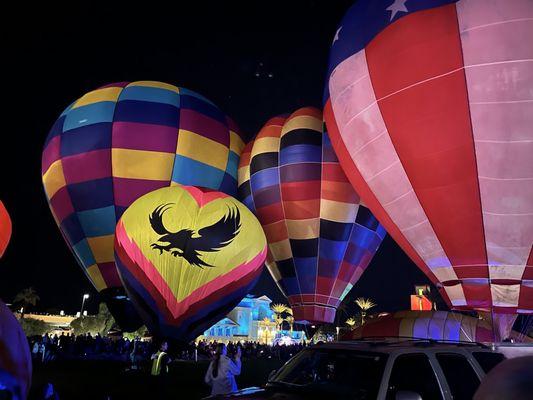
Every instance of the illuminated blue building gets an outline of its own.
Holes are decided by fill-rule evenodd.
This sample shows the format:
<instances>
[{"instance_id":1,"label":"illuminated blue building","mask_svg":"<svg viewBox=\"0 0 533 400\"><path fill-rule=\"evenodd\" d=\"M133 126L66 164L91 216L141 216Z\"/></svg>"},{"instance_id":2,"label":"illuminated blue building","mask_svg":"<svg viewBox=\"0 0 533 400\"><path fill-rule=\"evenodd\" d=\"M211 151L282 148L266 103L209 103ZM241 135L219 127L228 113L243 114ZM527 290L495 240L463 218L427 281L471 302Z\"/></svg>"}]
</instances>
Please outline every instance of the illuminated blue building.
<instances>
[{"instance_id":1,"label":"illuminated blue building","mask_svg":"<svg viewBox=\"0 0 533 400\"><path fill-rule=\"evenodd\" d=\"M306 338L302 331L286 331L278 332L275 320L274 312L270 309L271 300L266 296L255 297L252 295L247 295L235 308L222 319L205 332L197 340L215 340L224 342L245 340L271 344L281 336L290 336L291 340L300 341Z\"/></svg>"}]
</instances>

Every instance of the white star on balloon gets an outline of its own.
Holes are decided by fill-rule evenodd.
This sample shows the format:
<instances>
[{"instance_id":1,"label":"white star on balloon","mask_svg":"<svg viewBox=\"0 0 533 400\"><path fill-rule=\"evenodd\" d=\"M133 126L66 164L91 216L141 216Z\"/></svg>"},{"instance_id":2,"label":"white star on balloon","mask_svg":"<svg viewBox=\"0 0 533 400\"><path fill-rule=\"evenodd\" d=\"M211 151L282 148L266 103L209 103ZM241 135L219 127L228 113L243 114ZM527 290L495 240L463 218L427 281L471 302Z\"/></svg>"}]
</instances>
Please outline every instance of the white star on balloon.
<instances>
[{"instance_id":1,"label":"white star on balloon","mask_svg":"<svg viewBox=\"0 0 533 400\"><path fill-rule=\"evenodd\" d=\"M332 44L334 44L338 39L339 41L339 34L342 28L342 27L343 26L339 27L335 34Z\"/></svg>"},{"instance_id":2,"label":"white star on balloon","mask_svg":"<svg viewBox=\"0 0 533 400\"><path fill-rule=\"evenodd\" d=\"M408 12L408 10L405 4L408 0L394 0L393 4L386 8L387 11L391 11L391 15L390 20L391 22L395 17L398 12Z\"/></svg>"}]
</instances>

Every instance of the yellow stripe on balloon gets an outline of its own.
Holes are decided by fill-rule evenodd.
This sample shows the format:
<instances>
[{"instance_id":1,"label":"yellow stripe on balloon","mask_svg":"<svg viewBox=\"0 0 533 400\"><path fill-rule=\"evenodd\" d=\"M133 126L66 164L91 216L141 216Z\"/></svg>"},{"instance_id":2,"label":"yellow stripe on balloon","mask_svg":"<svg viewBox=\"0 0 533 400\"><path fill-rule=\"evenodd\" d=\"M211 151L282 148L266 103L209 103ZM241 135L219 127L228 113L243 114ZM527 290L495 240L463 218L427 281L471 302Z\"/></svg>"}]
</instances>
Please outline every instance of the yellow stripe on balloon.
<instances>
[{"instance_id":1,"label":"yellow stripe on balloon","mask_svg":"<svg viewBox=\"0 0 533 400\"><path fill-rule=\"evenodd\" d=\"M87 238L88 243L91 250L93 254L94 258L97 263L101 263L114 262L114 234L110 235L95 237Z\"/></svg>"},{"instance_id":2,"label":"yellow stripe on balloon","mask_svg":"<svg viewBox=\"0 0 533 400\"><path fill-rule=\"evenodd\" d=\"M57 160L51 165L45 173L42 178L44 186L48 199L51 199L57 191L66 185L61 160Z\"/></svg>"},{"instance_id":3,"label":"yellow stripe on balloon","mask_svg":"<svg viewBox=\"0 0 533 400\"><path fill-rule=\"evenodd\" d=\"M292 220L285 220L288 232L289 237L292 239L313 239L319 236L320 218L312 218L314 219Z\"/></svg>"},{"instance_id":4,"label":"yellow stripe on balloon","mask_svg":"<svg viewBox=\"0 0 533 400\"><path fill-rule=\"evenodd\" d=\"M244 141L241 138L238 134L232 131L230 131L230 151L232 151L238 155L240 155L245 145Z\"/></svg>"},{"instance_id":5,"label":"yellow stripe on balloon","mask_svg":"<svg viewBox=\"0 0 533 400\"><path fill-rule=\"evenodd\" d=\"M112 173L114 177L136 179L156 180L165 181L170 181L175 155L171 153L113 148L112 151Z\"/></svg>"},{"instance_id":6,"label":"yellow stripe on balloon","mask_svg":"<svg viewBox=\"0 0 533 400\"><path fill-rule=\"evenodd\" d=\"M217 142L192 132L186 130L180 129L178 135L178 140L176 154L182 155L195 160L214 167L221 170L225 170L226 168L229 152L227 147Z\"/></svg>"},{"instance_id":7,"label":"yellow stripe on balloon","mask_svg":"<svg viewBox=\"0 0 533 400\"><path fill-rule=\"evenodd\" d=\"M332 221L343 223L353 223L355 220L359 206L357 204L349 203L338 202L330 200L322 199L320 205L320 214L321 218Z\"/></svg>"},{"instance_id":8,"label":"yellow stripe on balloon","mask_svg":"<svg viewBox=\"0 0 533 400\"><path fill-rule=\"evenodd\" d=\"M91 281L97 290L98 291L100 291L106 288L107 286L104 280L98 267L98 265L94 264L87 268L86 271Z\"/></svg>"},{"instance_id":9,"label":"yellow stripe on balloon","mask_svg":"<svg viewBox=\"0 0 533 400\"><path fill-rule=\"evenodd\" d=\"M249 181L250 177L250 169L249 164L238 169L238 181L239 185L247 181Z\"/></svg>"},{"instance_id":10,"label":"yellow stripe on balloon","mask_svg":"<svg viewBox=\"0 0 533 400\"><path fill-rule=\"evenodd\" d=\"M97 89L86 94L76 101L72 107L72 109L78 108L87 105L107 101L112 102L116 102L123 88L119 87L109 87L107 88Z\"/></svg>"},{"instance_id":11,"label":"yellow stripe on balloon","mask_svg":"<svg viewBox=\"0 0 533 400\"><path fill-rule=\"evenodd\" d=\"M255 140L253 148L252 147L251 158L252 158L259 154L273 152L278 152L280 145L280 139L277 137L262 137L264 138L259 138Z\"/></svg>"},{"instance_id":12,"label":"yellow stripe on balloon","mask_svg":"<svg viewBox=\"0 0 533 400\"><path fill-rule=\"evenodd\" d=\"M275 261L285 260L291 258L292 258L292 253L290 243L288 239L278 242L270 243L269 246L270 250Z\"/></svg>"},{"instance_id":13,"label":"yellow stripe on balloon","mask_svg":"<svg viewBox=\"0 0 533 400\"><path fill-rule=\"evenodd\" d=\"M309 116L297 116L286 121L282 129L281 136L293 130L300 129L307 129L315 131L317 135L322 135L322 130L323 120L319 119Z\"/></svg>"},{"instance_id":14,"label":"yellow stripe on balloon","mask_svg":"<svg viewBox=\"0 0 533 400\"><path fill-rule=\"evenodd\" d=\"M179 88L173 85L161 82L153 81L136 81L127 85L127 87L138 86L147 87L151 87L169 90L179 94L180 93Z\"/></svg>"}]
</instances>

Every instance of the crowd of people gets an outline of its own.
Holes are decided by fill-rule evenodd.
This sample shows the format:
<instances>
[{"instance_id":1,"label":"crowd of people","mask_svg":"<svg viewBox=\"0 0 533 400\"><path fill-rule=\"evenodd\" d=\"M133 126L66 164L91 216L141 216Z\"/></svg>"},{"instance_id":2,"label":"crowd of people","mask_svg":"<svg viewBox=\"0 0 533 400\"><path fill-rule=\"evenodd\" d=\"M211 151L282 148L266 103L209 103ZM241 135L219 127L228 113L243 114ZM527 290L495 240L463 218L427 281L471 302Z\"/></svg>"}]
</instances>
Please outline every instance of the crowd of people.
<instances>
[{"instance_id":1,"label":"crowd of people","mask_svg":"<svg viewBox=\"0 0 533 400\"><path fill-rule=\"evenodd\" d=\"M157 349L158 345L151 341L144 341L139 338L132 340L122 337L105 337L98 335L93 335L89 334L75 336L70 334L52 335L47 334L42 336L29 338L30 347L34 361L44 363L58 359L106 359L129 362L132 369L139 369L142 363L149 360L151 356ZM282 345L268 345L253 341L244 341L239 343L243 358L275 358L283 360L287 360L303 348L304 344ZM209 360L214 356L218 343L214 341L203 341L193 342L188 345L173 346L168 350L174 359L189 360ZM236 343L228 343L227 349L229 354L235 354L237 350Z\"/></svg>"},{"instance_id":2,"label":"crowd of people","mask_svg":"<svg viewBox=\"0 0 533 400\"><path fill-rule=\"evenodd\" d=\"M138 338L132 340L122 337L106 337L88 334L75 336L70 334L52 335L45 335L28 338L34 365L42 365L57 360L111 360L125 362L126 371L135 371L152 376L154 387L154 393L163 394L167 389L172 362L178 360L188 360L193 361L210 360L204 380L206 384L210 385L212 394L228 393L236 389L235 376L241 373L241 359L275 358L285 361L304 348L305 344L279 345L268 345L253 341L231 342L226 344L203 340L186 345L170 344L165 341L142 340ZM58 397L52 384L48 382L43 389L43 399L57 399Z\"/></svg>"}]
</instances>

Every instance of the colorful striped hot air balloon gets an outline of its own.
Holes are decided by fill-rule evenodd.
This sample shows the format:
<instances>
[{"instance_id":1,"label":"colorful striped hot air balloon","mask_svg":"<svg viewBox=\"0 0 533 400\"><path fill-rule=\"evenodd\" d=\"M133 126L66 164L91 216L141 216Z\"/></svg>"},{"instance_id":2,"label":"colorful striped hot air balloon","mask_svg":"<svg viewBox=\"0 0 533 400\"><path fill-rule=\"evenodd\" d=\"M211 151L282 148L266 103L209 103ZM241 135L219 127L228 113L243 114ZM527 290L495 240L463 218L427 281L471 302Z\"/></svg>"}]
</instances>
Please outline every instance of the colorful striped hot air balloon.
<instances>
[{"instance_id":1,"label":"colorful striped hot air balloon","mask_svg":"<svg viewBox=\"0 0 533 400\"><path fill-rule=\"evenodd\" d=\"M0 257L2 257L9 243L12 231L12 225L10 217L2 201L0 201Z\"/></svg>"},{"instance_id":2,"label":"colorful striped hot air balloon","mask_svg":"<svg viewBox=\"0 0 533 400\"><path fill-rule=\"evenodd\" d=\"M219 320L242 300L253 286L261 273L267 253L266 239L260 224L252 213L241 203L224 193L188 186L178 186L156 190L141 197L128 208L119 221L116 228L115 251L117 267L127 290L152 333L184 341L193 339Z\"/></svg>"},{"instance_id":3,"label":"colorful striped hot air balloon","mask_svg":"<svg viewBox=\"0 0 533 400\"><path fill-rule=\"evenodd\" d=\"M333 146L348 177L363 200L402 248L439 288L441 294L452 308L489 311L497 319L500 314L533 313L533 45L533 2L527 0L393 1L360 0L350 9L342 21L332 45L324 114ZM501 317L502 327L509 326L508 318Z\"/></svg>"},{"instance_id":4,"label":"colorful striped hot air balloon","mask_svg":"<svg viewBox=\"0 0 533 400\"><path fill-rule=\"evenodd\" d=\"M215 105L197 93L161 82L139 81L140 82L111 84L88 93L70 105L61 115L54 125L46 141L42 158L42 177L46 195L56 222L83 269L95 287L105 298L117 300L124 299L122 285L114 263L113 244L115 225L126 208L140 196L158 188L177 184L196 185L219 190L234 196L237 189L237 169L240 152L244 144L231 120ZM119 312L109 299L108 306L116 318ZM122 317L123 328L126 322Z\"/></svg>"},{"instance_id":5,"label":"colorful striped hot air balloon","mask_svg":"<svg viewBox=\"0 0 533 400\"><path fill-rule=\"evenodd\" d=\"M256 214L264 229L269 245L268 268L279 287L289 300L296 321L315 323L333 322L337 307L367 267L385 235L385 231L365 206L361 205L358 197L341 169L327 136L323 131L322 113L316 108L301 108L288 117L276 117L267 122L255 139L244 148L239 167L239 191L244 203Z\"/></svg>"}]
</instances>

